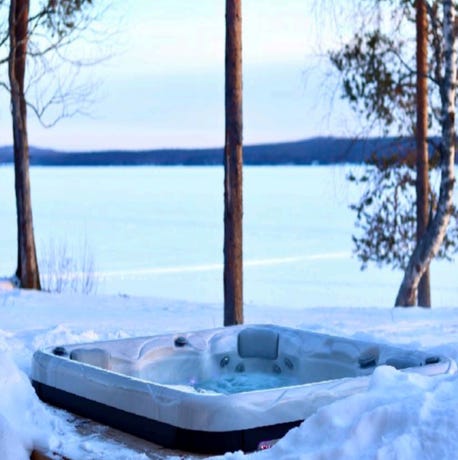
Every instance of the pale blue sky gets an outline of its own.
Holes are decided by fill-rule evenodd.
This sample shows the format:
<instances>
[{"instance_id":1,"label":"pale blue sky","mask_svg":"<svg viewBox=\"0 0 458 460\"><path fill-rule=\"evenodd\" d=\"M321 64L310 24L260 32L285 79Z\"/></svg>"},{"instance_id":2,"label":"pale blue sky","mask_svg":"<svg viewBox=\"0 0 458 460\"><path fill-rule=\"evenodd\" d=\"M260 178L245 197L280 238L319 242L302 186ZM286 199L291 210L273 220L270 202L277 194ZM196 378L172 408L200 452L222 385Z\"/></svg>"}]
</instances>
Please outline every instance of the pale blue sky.
<instances>
[{"instance_id":1,"label":"pale blue sky","mask_svg":"<svg viewBox=\"0 0 458 460\"><path fill-rule=\"evenodd\" d=\"M31 145L72 150L124 148L190 147L222 146L224 141L224 36L225 0L132 0L125 2L113 0L114 8L101 17L100 29L113 31L115 43L111 60L85 70L100 83L95 102L90 107L91 117L78 116L62 121L50 130L41 129L32 119L29 124ZM350 115L336 92L336 83L326 77L324 62L315 56L334 43L332 27L321 18L314 1L294 0L243 0L244 123L244 139L246 144L276 141L296 140L318 135L349 135ZM9 117L2 116L2 137L9 137ZM85 45L80 45L79 50L85 52Z\"/></svg>"}]
</instances>

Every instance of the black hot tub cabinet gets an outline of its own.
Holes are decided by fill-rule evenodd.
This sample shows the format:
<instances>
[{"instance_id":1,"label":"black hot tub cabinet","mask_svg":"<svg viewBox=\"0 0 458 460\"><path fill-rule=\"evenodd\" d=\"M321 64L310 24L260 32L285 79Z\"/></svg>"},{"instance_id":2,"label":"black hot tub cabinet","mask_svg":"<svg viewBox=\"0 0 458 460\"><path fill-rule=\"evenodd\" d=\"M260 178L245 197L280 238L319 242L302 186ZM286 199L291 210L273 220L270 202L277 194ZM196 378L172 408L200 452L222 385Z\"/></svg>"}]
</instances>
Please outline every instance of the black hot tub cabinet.
<instances>
[{"instance_id":1,"label":"black hot tub cabinet","mask_svg":"<svg viewBox=\"0 0 458 460\"><path fill-rule=\"evenodd\" d=\"M221 453L237 450L251 451L257 449L260 442L280 438L291 428L298 425L322 406L367 388L370 376L377 365L390 365L409 372L433 375L457 372L455 362L447 358L390 346L314 333L308 331L271 325L245 325L193 332L61 346L36 351L33 358L32 382L40 398L47 402L170 448L206 453Z\"/></svg>"}]
</instances>

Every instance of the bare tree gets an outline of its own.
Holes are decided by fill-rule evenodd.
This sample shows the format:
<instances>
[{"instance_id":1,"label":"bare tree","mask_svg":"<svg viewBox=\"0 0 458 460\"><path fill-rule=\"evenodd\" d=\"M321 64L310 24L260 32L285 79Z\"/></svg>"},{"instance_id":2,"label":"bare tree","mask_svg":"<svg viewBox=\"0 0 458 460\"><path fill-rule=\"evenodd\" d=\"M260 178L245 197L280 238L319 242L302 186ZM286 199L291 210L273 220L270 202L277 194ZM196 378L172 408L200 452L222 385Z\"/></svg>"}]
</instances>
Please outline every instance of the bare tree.
<instances>
[{"instance_id":1,"label":"bare tree","mask_svg":"<svg viewBox=\"0 0 458 460\"><path fill-rule=\"evenodd\" d=\"M20 282L21 287L31 289L40 289L40 282L34 237L29 173L29 150L27 128L27 114L24 87L28 37L29 0L10 0L9 24L10 52L8 61L14 146L15 182L18 234L18 262L16 275Z\"/></svg>"},{"instance_id":2,"label":"bare tree","mask_svg":"<svg viewBox=\"0 0 458 460\"><path fill-rule=\"evenodd\" d=\"M13 132L16 200L18 237L18 258L16 275L22 288L41 289L34 236L29 168L29 151L27 125L27 107L30 107L41 121L47 109L59 106L63 109L55 117L54 121L70 114L66 104L70 99L75 100L81 93L76 96L69 89L68 85L57 85L57 89L46 102L40 101L37 105L26 100L26 69L31 62L39 62L45 71L32 77L31 86L35 86L40 78L46 75L50 69L46 64L46 56L53 54L64 60L61 50L73 42L92 19L86 12L93 5L93 0L45 0L31 16L30 9L30 0L9 0L8 35L0 39L0 46L9 42L9 52L7 58L0 60L0 64L8 63L8 83L1 81L0 85L10 92ZM38 44L33 44L30 38L36 35ZM5 2L0 1L0 6ZM53 82L47 86L52 86Z\"/></svg>"},{"instance_id":3,"label":"bare tree","mask_svg":"<svg viewBox=\"0 0 458 460\"><path fill-rule=\"evenodd\" d=\"M436 211L423 235L418 242L410 259L407 267L395 302L395 306L408 306L415 305L417 288L421 278L432 259L438 251L443 241L453 208L453 191L455 179L454 174L455 148L456 134L455 123L456 83L456 43L455 20L455 6L453 0L443 0L443 44L436 43L436 54L443 57L443 75L436 71L440 94L442 114L441 119L442 133L441 131L440 159L441 177L439 197ZM439 60L436 65L441 65Z\"/></svg>"},{"instance_id":4,"label":"bare tree","mask_svg":"<svg viewBox=\"0 0 458 460\"><path fill-rule=\"evenodd\" d=\"M429 217L429 158L427 138L428 128L428 91L427 87L428 69L428 23L426 7L426 0L416 0L416 90L416 208L416 237L418 242L426 231ZM418 305L431 308L430 270L428 265L421 278L418 288Z\"/></svg>"},{"instance_id":5,"label":"bare tree","mask_svg":"<svg viewBox=\"0 0 458 460\"><path fill-rule=\"evenodd\" d=\"M243 126L242 107L242 17L241 0L226 0L226 42L225 65L225 124L226 132L225 139L224 162L225 175L224 182L224 319L224 325L243 324L243 234L242 230L243 208L242 183L243 162L242 139Z\"/></svg>"}]
</instances>

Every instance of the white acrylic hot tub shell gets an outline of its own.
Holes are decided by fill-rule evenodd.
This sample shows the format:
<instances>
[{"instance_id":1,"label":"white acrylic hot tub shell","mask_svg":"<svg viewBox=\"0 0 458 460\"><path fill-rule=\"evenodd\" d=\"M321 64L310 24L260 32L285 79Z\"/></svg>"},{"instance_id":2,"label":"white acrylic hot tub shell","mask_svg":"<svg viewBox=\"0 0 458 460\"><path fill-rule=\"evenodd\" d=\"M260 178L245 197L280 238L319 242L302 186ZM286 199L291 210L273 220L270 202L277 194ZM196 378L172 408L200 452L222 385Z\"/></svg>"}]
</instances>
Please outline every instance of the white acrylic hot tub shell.
<instances>
[{"instance_id":1,"label":"white acrylic hot tub shell","mask_svg":"<svg viewBox=\"0 0 458 460\"><path fill-rule=\"evenodd\" d=\"M211 432L221 432L250 429L264 426L304 420L322 406L336 400L366 389L373 368L357 371L364 375L233 394L201 393L188 386L189 381L207 377L201 373L217 371L220 357L230 352L236 355L236 338L239 331L249 326L232 327L182 334L188 341L188 345L179 349L172 344L176 335L118 340L81 345L64 346L67 350L98 347L110 350L112 370L108 370L53 354L52 349L37 351L33 358L32 380L108 406L184 429ZM328 353L337 360L343 361L343 365L354 366L360 355L375 344L273 326L255 326L274 329L280 334L280 359L285 353L295 359L297 372L307 372L300 369L300 358L320 360ZM375 345L380 352L379 363L383 363L392 358L410 359L421 364L429 354L412 351L407 352L387 345ZM441 357L437 363L410 368L408 371L432 375L456 372L455 362ZM145 375L156 376L160 382L144 379Z\"/></svg>"},{"instance_id":2,"label":"white acrylic hot tub shell","mask_svg":"<svg viewBox=\"0 0 458 460\"><path fill-rule=\"evenodd\" d=\"M319 407L335 400L365 389L368 382L367 377L344 379L333 381L226 395L220 394L192 392L184 388L167 386L125 376L84 364L50 356L42 352L38 352L34 361L33 380L58 388L67 392L139 415L183 428L202 431L232 431L305 419Z\"/></svg>"}]
</instances>

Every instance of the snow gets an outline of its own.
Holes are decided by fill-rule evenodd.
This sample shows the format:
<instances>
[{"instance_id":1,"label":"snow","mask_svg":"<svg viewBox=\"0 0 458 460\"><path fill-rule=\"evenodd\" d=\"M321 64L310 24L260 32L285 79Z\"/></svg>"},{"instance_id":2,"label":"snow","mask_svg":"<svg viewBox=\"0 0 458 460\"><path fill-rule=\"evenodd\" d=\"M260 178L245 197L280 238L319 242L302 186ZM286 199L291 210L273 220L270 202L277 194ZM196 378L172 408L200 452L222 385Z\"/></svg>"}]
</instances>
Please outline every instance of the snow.
<instances>
[{"instance_id":1,"label":"snow","mask_svg":"<svg viewBox=\"0 0 458 460\"><path fill-rule=\"evenodd\" d=\"M354 395L324 407L308 419L298 428L293 430L269 451L252 455L253 458L275 459L279 458L336 459L395 459L456 458L457 438L450 431L457 421L458 412L449 397L456 391L456 379L448 378L430 379L412 374L403 374L387 366L380 366L374 373L369 390L364 393ZM225 455L226 460L242 458L241 454Z\"/></svg>"},{"instance_id":2,"label":"snow","mask_svg":"<svg viewBox=\"0 0 458 460\"><path fill-rule=\"evenodd\" d=\"M42 404L37 398L27 378L33 351L43 346L145 335L166 332L202 329L222 325L222 311L219 305L188 303L162 299L119 296L84 296L68 294L59 295L18 290L0 292L0 312L2 328L0 332L0 392L7 397L0 398L0 458L20 458L33 447L58 453L73 459L102 458L149 458L143 453L130 449L123 444L92 433L82 434L75 427L69 414ZM458 438L455 428L458 424L458 376L428 377L404 373L383 365L373 374L369 390L324 407L276 444L271 450L247 455L248 458L285 459L363 459L403 459L456 458ZM326 307L322 308L270 308L251 306L246 311L246 323L274 323L345 336L398 344L411 349L421 348L458 359L458 308L415 309ZM241 459L242 453L227 454L226 458Z\"/></svg>"},{"instance_id":3,"label":"snow","mask_svg":"<svg viewBox=\"0 0 458 460\"><path fill-rule=\"evenodd\" d=\"M34 448L73 459L112 459L183 458L185 454L158 449L149 451L94 424L87 425L73 415L39 402L29 381L32 353L44 346L220 327L223 320L221 292L221 205L214 205L223 194L219 188L206 196L202 182L220 188L221 171L213 168L157 168L81 169L73 171L55 168L32 169L36 214L38 241L47 241L59 234L80 237L79 230L85 225L99 271L124 273L109 279L98 294L86 296L75 293L52 294L15 289L2 279L0 284L0 459L26 459ZM412 349L423 349L458 360L458 295L456 263L435 264L433 271L433 309L396 309L391 307L401 276L387 269L359 273L357 262L349 256L352 217L345 204L353 192L345 189L342 170L334 168L248 168L246 183L252 194L246 201L247 225L245 286L246 290L245 322L278 324L360 339L395 344ZM251 454L227 453L223 459L274 459L455 459L458 448L458 376L429 377L404 373L383 365L372 375L369 390L323 407L268 450ZM0 236L0 275L8 276L15 265L14 219ZM0 167L0 193L8 197L6 189L12 170ZM10 203L0 208L1 223L12 221ZM197 186L181 202L178 184ZM137 187L157 187L162 193L142 196ZM201 212L200 218L188 213L194 203ZM53 199L45 190L54 177ZM268 190L281 190L278 201ZM313 220L304 209L310 206L315 214ZM72 187L81 176L85 186ZM268 203L277 209L269 212ZM161 241L156 241L156 229Z\"/></svg>"}]
</instances>

